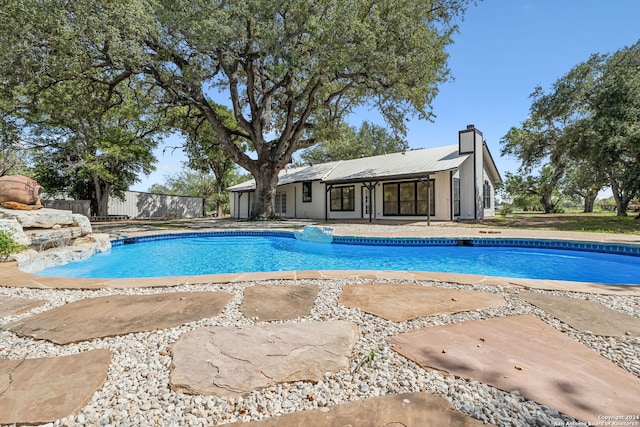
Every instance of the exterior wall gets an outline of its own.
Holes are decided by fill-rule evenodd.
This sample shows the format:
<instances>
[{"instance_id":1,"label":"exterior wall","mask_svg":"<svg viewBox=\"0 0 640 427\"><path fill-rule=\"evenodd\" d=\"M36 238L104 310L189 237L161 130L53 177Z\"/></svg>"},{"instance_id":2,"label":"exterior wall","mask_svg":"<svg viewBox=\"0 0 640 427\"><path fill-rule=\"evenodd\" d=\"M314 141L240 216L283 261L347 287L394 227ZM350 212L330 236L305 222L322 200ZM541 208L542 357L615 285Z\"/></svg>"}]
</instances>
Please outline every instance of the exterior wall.
<instances>
[{"instance_id":1,"label":"exterior wall","mask_svg":"<svg viewBox=\"0 0 640 427\"><path fill-rule=\"evenodd\" d=\"M473 156L470 156L461 166L459 169L460 189L460 216L457 218L464 219L475 219L475 193L474 170L474 165Z\"/></svg>"},{"instance_id":2,"label":"exterior wall","mask_svg":"<svg viewBox=\"0 0 640 427\"><path fill-rule=\"evenodd\" d=\"M490 191L491 203L490 207L484 206L483 212L484 210L484 217L495 217L495 188L494 184L491 180L485 168L483 170L483 184L485 181L489 183Z\"/></svg>"},{"instance_id":3,"label":"exterior wall","mask_svg":"<svg viewBox=\"0 0 640 427\"><path fill-rule=\"evenodd\" d=\"M318 181L313 181L311 184L311 202L303 202L303 183L300 182L295 184L297 192L296 197L296 217L299 218L324 219L325 215L325 200L327 199L327 195L325 187L325 184Z\"/></svg>"},{"instance_id":4,"label":"exterior wall","mask_svg":"<svg viewBox=\"0 0 640 427\"><path fill-rule=\"evenodd\" d=\"M460 168L461 186L461 209L459 218L464 219L481 219L484 217L483 196L483 186L485 173L484 166L483 135L472 125L468 125L467 129L459 132L459 149L460 153L470 154L469 158L466 160Z\"/></svg>"},{"instance_id":5,"label":"exterior wall","mask_svg":"<svg viewBox=\"0 0 640 427\"><path fill-rule=\"evenodd\" d=\"M204 199L199 197L175 196L129 191L125 191L125 201L110 197L108 209L109 215L118 215L127 216L130 218L160 218L170 216L176 216L185 218L202 217L203 213Z\"/></svg>"},{"instance_id":6,"label":"exterior wall","mask_svg":"<svg viewBox=\"0 0 640 427\"><path fill-rule=\"evenodd\" d=\"M249 211L251 203L251 200L253 200L254 192L253 191L249 192L231 192L230 203L231 215L235 218L249 218Z\"/></svg>"},{"instance_id":7,"label":"exterior wall","mask_svg":"<svg viewBox=\"0 0 640 427\"><path fill-rule=\"evenodd\" d=\"M333 187L354 186L354 211L331 211L329 194L324 183L315 180L312 184L312 202L302 202L303 192L301 182L279 186L277 193L286 193L286 218L299 218L324 220L325 216L330 220L343 219L368 219L369 215L363 210L363 187L368 192L362 183L357 183L338 185ZM446 172L429 176L435 181L435 215L430 218L436 220L450 220L452 209L450 172ZM384 216L383 211L383 183L415 181L413 180L396 180L380 182L376 185L373 196L373 205L372 218L382 218L396 220L417 220L426 219L428 216ZM254 192L246 192L244 193L232 193L230 199L232 216L236 218L248 218L250 206L254 196Z\"/></svg>"}]
</instances>

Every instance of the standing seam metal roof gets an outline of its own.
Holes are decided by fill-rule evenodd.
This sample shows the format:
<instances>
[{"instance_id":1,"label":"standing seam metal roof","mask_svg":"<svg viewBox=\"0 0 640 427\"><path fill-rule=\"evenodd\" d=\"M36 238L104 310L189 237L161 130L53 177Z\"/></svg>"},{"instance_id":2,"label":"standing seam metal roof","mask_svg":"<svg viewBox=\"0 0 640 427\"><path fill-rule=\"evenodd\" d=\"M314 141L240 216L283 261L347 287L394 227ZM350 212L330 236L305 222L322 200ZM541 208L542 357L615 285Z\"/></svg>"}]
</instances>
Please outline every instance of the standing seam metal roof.
<instances>
[{"instance_id":1,"label":"standing seam metal roof","mask_svg":"<svg viewBox=\"0 0 640 427\"><path fill-rule=\"evenodd\" d=\"M364 158L332 162L292 169L286 169L280 172L278 185L282 185L297 182L318 180L328 183L353 182L377 179L403 177L416 177L455 169L461 165L471 154L458 154L458 144L440 147L413 150L402 153L395 153ZM228 188L229 191L245 191L255 189L255 181L251 180Z\"/></svg>"}]
</instances>

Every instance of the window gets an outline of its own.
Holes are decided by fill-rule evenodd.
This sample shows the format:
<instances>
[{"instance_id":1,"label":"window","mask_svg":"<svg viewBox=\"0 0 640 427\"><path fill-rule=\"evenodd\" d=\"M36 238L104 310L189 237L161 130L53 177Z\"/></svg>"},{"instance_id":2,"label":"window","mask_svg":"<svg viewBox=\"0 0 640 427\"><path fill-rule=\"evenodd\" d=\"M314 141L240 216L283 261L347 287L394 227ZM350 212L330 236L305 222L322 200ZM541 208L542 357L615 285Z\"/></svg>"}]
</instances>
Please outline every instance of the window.
<instances>
[{"instance_id":1,"label":"window","mask_svg":"<svg viewBox=\"0 0 640 427\"><path fill-rule=\"evenodd\" d=\"M305 202L311 202L312 200L312 182L303 182L302 185L302 201Z\"/></svg>"},{"instance_id":2,"label":"window","mask_svg":"<svg viewBox=\"0 0 640 427\"><path fill-rule=\"evenodd\" d=\"M427 211L430 210L429 215L435 215L435 203L434 180L429 180L430 190L428 193L426 182L418 181L383 184L383 214L391 216L397 215L408 216L427 216ZM428 194L430 195L430 204L428 200Z\"/></svg>"},{"instance_id":3,"label":"window","mask_svg":"<svg viewBox=\"0 0 640 427\"><path fill-rule=\"evenodd\" d=\"M285 216L286 214L286 193L284 192L277 192L275 196L275 214L278 216Z\"/></svg>"},{"instance_id":4,"label":"window","mask_svg":"<svg viewBox=\"0 0 640 427\"><path fill-rule=\"evenodd\" d=\"M330 211L355 211L355 186L346 186L344 187L335 187L331 188L330 193Z\"/></svg>"},{"instance_id":5,"label":"window","mask_svg":"<svg viewBox=\"0 0 640 427\"><path fill-rule=\"evenodd\" d=\"M453 211L454 216L460 216L461 205L460 192L460 179L454 177L453 182L453 205L454 213Z\"/></svg>"},{"instance_id":6,"label":"window","mask_svg":"<svg viewBox=\"0 0 640 427\"><path fill-rule=\"evenodd\" d=\"M483 199L484 209L492 207L491 206L491 198L492 200L491 193L491 187L489 181L484 180L483 193Z\"/></svg>"}]
</instances>

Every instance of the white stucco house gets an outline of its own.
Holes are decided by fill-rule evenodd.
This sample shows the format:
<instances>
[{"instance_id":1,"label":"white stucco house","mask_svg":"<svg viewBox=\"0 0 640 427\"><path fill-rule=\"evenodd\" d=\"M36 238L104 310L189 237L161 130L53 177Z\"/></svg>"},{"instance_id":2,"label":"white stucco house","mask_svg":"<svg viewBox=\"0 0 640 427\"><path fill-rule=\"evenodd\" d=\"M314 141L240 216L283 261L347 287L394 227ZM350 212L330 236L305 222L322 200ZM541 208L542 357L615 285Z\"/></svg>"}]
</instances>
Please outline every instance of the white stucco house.
<instances>
[{"instance_id":1,"label":"white stucco house","mask_svg":"<svg viewBox=\"0 0 640 427\"><path fill-rule=\"evenodd\" d=\"M459 132L457 144L439 147L413 150L405 152L285 169L280 173L276 197L276 214L286 218L304 218L324 220L353 219L439 220L478 219L495 215L495 185L502 180L480 131L470 124L466 129ZM251 180L228 188L231 204L231 215L236 218L248 218L255 191L255 181Z\"/></svg>"}]
</instances>

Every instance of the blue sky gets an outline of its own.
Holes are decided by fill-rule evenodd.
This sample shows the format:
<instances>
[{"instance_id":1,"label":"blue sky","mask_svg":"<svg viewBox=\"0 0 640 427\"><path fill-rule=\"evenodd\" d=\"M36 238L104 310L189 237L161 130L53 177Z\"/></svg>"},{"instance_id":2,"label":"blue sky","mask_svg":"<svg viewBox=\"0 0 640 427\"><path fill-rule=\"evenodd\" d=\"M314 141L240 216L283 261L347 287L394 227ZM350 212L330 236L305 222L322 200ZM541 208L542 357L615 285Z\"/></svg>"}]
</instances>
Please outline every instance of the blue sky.
<instances>
[{"instance_id":1,"label":"blue sky","mask_svg":"<svg viewBox=\"0 0 640 427\"><path fill-rule=\"evenodd\" d=\"M448 49L450 56L448 64L454 80L441 86L433 106L436 118L432 123L415 119L409 123L407 139L411 148L433 147L457 143L458 131L472 123L482 132L502 176L508 171L515 172L519 164L513 159L502 157L500 141L512 126L518 126L527 116L531 102L529 96L538 84L547 90L561 76L594 53L610 53L635 43L640 37L640 0L485 0L469 8L452 45ZM164 150L160 146L156 152L158 169L131 189L146 192L152 183L164 183L164 177L179 172L185 159L179 151ZM383 125L382 117L375 111L361 110L348 120L356 127L364 120ZM168 140L166 144L171 145L176 141Z\"/></svg>"}]
</instances>

